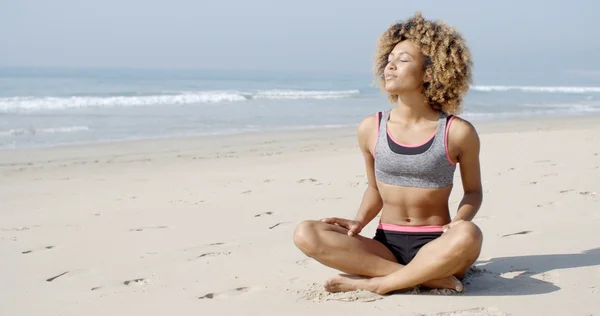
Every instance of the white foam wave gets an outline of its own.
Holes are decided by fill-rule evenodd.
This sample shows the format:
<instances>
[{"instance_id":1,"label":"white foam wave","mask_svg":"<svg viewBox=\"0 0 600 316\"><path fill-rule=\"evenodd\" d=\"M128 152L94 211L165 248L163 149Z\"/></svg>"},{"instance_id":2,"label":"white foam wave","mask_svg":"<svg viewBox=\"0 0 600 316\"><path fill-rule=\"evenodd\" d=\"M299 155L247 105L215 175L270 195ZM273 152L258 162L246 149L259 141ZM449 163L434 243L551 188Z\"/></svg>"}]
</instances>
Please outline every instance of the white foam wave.
<instances>
[{"instance_id":1,"label":"white foam wave","mask_svg":"<svg viewBox=\"0 0 600 316\"><path fill-rule=\"evenodd\" d=\"M588 107L581 107L569 108L560 108L544 109L524 111L500 112L472 112L466 111L462 116L468 119L488 119L502 117L502 118L525 117L537 117L551 115L581 115L585 113L600 113L600 108Z\"/></svg>"},{"instance_id":2,"label":"white foam wave","mask_svg":"<svg viewBox=\"0 0 600 316\"><path fill-rule=\"evenodd\" d=\"M593 112L600 111L600 104L594 103L581 104L565 103L538 104L525 103L527 104L522 105L527 108L545 109L566 110L574 112Z\"/></svg>"},{"instance_id":3,"label":"white foam wave","mask_svg":"<svg viewBox=\"0 0 600 316\"><path fill-rule=\"evenodd\" d=\"M230 101L242 101L247 99L242 95L231 93L189 93L191 94L167 95L143 96L116 96L104 97L84 96L62 97L18 97L0 98L0 109L5 111L22 109L23 110L56 109L94 107L142 106L147 105L204 103Z\"/></svg>"},{"instance_id":4,"label":"white foam wave","mask_svg":"<svg viewBox=\"0 0 600 316\"><path fill-rule=\"evenodd\" d=\"M63 127L41 128L30 127L26 128L18 128L12 129L5 131L0 131L0 136L32 136L41 133L51 134L62 133L73 133L85 131L89 131L89 127L85 126L67 126Z\"/></svg>"},{"instance_id":5,"label":"white foam wave","mask_svg":"<svg viewBox=\"0 0 600 316\"><path fill-rule=\"evenodd\" d=\"M360 94L360 91L356 90L330 91L307 91L285 90L270 90L268 91L259 91L251 97L254 99L332 99L345 98L355 96Z\"/></svg>"},{"instance_id":6,"label":"white foam wave","mask_svg":"<svg viewBox=\"0 0 600 316\"><path fill-rule=\"evenodd\" d=\"M357 90L331 91L273 90L254 92L224 91L211 91L193 92L177 94L140 96L83 96L61 97L10 97L0 98L0 110L5 112L22 110L29 111L94 107L115 107L161 105L171 105L217 103L222 102L237 102L255 99L331 99L352 97L361 93Z\"/></svg>"},{"instance_id":7,"label":"white foam wave","mask_svg":"<svg viewBox=\"0 0 600 316\"><path fill-rule=\"evenodd\" d=\"M502 92L511 91L534 92L557 93L574 93L578 94L583 93L600 93L600 87L582 87L570 86L572 87L564 86L472 86L471 89L475 91L486 92Z\"/></svg>"}]
</instances>

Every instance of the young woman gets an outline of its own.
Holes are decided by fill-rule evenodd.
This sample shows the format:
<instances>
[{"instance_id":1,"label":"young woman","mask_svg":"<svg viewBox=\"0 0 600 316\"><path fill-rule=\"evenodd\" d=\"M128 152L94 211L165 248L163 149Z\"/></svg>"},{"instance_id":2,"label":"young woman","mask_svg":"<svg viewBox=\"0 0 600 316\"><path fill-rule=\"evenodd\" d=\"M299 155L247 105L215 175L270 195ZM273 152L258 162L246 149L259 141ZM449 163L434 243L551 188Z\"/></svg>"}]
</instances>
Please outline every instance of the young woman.
<instances>
[{"instance_id":1,"label":"young woman","mask_svg":"<svg viewBox=\"0 0 600 316\"><path fill-rule=\"evenodd\" d=\"M363 154L369 183L358 211L354 219L328 218L318 221L305 221L298 224L294 233L294 243L301 251L325 265L346 272L325 282L325 288L330 292L364 290L382 294L419 285L464 291L460 279L479 256L483 238L480 229L471 221L478 211L482 202L479 155L480 144L478 135L472 124L454 115L460 112L462 100L471 82L471 57L465 41L457 31L441 22L426 21L419 12L409 19L391 26L379 39L375 61L375 72L381 86L395 107L364 118L358 128L358 141ZM457 163L459 167L464 194L455 217L451 218L448 204ZM382 212L375 236L371 239L358 234L380 211Z\"/></svg>"}]
</instances>

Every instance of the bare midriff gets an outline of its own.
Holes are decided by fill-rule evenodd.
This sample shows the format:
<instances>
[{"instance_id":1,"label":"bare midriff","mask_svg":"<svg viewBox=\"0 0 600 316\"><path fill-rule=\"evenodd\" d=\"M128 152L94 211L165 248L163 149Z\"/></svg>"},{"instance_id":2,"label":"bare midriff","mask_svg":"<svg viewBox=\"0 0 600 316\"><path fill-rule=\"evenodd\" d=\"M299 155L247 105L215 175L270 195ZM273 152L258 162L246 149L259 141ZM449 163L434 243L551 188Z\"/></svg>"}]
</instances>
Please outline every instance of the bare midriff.
<instances>
[{"instance_id":1,"label":"bare midriff","mask_svg":"<svg viewBox=\"0 0 600 316\"><path fill-rule=\"evenodd\" d=\"M451 221L448 202L452 186L431 189L427 188L399 187L378 182L378 190L383 201L383 205L381 213L381 223L408 226L442 226L447 224Z\"/></svg>"}]
</instances>

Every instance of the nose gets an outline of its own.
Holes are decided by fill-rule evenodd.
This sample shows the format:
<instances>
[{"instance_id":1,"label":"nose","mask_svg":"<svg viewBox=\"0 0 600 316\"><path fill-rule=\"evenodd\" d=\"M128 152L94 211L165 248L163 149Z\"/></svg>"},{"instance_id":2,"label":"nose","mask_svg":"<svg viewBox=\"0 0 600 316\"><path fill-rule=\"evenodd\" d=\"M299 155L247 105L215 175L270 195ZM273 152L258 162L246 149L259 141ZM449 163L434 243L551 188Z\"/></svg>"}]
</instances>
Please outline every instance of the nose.
<instances>
[{"instance_id":1,"label":"nose","mask_svg":"<svg viewBox=\"0 0 600 316\"><path fill-rule=\"evenodd\" d=\"M392 62L388 62L385 68L388 70L396 70L396 67L394 63Z\"/></svg>"}]
</instances>

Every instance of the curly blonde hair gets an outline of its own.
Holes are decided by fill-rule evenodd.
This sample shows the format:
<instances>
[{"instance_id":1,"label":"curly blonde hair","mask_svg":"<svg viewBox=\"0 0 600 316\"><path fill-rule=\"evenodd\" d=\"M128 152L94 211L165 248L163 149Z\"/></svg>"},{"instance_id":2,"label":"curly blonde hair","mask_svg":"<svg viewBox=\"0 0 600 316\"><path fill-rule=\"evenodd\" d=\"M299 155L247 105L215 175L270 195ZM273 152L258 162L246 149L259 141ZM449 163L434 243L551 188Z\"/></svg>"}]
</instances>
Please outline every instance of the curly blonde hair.
<instances>
[{"instance_id":1,"label":"curly blonde hair","mask_svg":"<svg viewBox=\"0 0 600 316\"><path fill-rule=\"evenodd\" d=\"M465 40L457 30L440 21L433 22L424 19L419 11L414 16L407 20L392 25L379 37L375 57L374 71L376 82L379 78L379 85L382 90L385 84L384 77L384 70L388 62L388 55L399 42L406 40L410 40L419 47L425 58L425 74L429 76L430 81L423 84L423 93L427 102L433 109L442 111L448 114L457 114L461 112L462 99L468 90L472 80L471 68L472 64L471 56ZM389 102L397 103L398 95L388 94Z\"/></svg>"}]
</instances>

